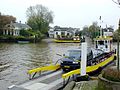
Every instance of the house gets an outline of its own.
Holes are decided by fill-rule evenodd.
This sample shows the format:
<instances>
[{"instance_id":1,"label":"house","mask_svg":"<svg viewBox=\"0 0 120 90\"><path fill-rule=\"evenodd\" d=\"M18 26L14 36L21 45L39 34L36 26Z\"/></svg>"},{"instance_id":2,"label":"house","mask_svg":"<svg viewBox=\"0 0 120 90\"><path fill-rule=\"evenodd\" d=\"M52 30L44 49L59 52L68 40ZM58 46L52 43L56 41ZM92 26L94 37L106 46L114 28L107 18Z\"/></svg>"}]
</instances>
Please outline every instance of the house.
<instances>
[{"instance_id":1,"label":"house","mask_svg":"<svg viewBox=\"0 0 120 90\"><path fill-rule=\"evenodd\" d=\"M104 28L103 30L102 28L103 36L113 36L114 29L110 28Z\"/></svg>"},{"instance_id":2,"label":"house","mask_svg":"<svg viewBox=\"0 0 120 90\"><path fill-rule=\"evenodd\" d=\"M71 31L71 30L65 27L63 27L55 26L54 29L54 38L64 38L66 36L70 36L74 33L72 32Z\"/></svg>"},{"instance_id":3,"label":"house","mask_svg":"<svg viewBox=\"0 0 120 90\"><path fill-rule=\"evenodd\" d=\"M48 33L50 38L54 38L54 28L53 27L49 27L49 29Z\"/></svg>"},{"instance_id":4,"label":"house","mask_svg":"<svg viewBox=\"0 0 120 90\"><path fill-rule=\"evenodd\" d=\"M74 28L68 27L70 28L66 27L62 27L56 26L54 28L54 38L58 39L58 38L62 39L69 38L70 39L74 37L76 33L77 32L81 30L78 28Z\"/></svg>"},{"instance_id":5,"label":"house","mask_svg":"<svg viewBox=\"0 0 120 90\"><path fill-rule=\"evenodd\" d=\"M20 30L25 30L32 29L29 25L21 23L22 22L19 23L15 22L17 23L12 23L5 25L5 26L3 30L3 35L7 35L18 36L20 35Z\"/></svg>"}]
</instances>

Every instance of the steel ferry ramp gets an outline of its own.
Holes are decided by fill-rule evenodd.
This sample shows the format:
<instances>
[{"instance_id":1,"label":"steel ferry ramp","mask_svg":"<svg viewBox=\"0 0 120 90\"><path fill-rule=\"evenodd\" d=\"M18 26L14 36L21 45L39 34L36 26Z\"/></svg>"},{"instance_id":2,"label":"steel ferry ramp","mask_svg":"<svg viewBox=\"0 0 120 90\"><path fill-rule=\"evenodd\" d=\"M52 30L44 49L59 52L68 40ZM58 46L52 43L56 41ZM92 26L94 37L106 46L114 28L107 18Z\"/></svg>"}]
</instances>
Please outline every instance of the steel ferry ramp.
<instances>
[{"instance_id":1,"label":"steel ferry ramp","mask_svg":"<svg viewBox=\"0 0 120 90\"><path fill-rule=\"evenodd\" d=\"M60 69L61 70L51 71L53 72L48 72L41 74L42 75L38 77L30 80L27 82L17 85L13 85L9 87L8 86L8 90L56 90L62 87L63 85L62 70ZM59 67L59 66L57 66L59 68L57 68L56 69L60 68ZM32 70L35 71L35 69ZM45 70L44 68L43 72ZM56 66L54 67L55 69ZM34 73L33 75L35 75ZM49 68L50 70L50 67Z\"/></svg>"},{"instance_id":2,"label":"steel ferry ramp","mask_svg":"<svg viewBox=\"0 0 120 90\"><path fill-rule=\"evenodd\" d=\"M8 90L56 90L61 87L62 87L63 83L63 80L61 76L62 76L62 71L60 70L58 71L57 71L47 75L39 77L40 78L29 80L31 81L18 85L13 85L8 88Z\"/></svg>"}]
</instances>

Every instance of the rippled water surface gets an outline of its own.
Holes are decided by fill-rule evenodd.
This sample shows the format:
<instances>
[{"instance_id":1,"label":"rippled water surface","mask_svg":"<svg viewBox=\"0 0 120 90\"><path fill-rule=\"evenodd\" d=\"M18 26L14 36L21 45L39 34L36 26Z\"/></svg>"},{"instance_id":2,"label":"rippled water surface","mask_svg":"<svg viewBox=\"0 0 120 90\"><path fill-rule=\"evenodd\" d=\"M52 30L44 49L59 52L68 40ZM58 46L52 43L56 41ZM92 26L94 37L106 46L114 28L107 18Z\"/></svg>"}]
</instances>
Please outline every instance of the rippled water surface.
<instances>
[{"instance_id":1,"label":"rippled water surface","mask_svg":"<svg viewBox=\"0 0 120 90\"><path fill-rule=\"evenodd\" d=\"M32 44L34 43L26 44L8 43L0 43L0 90L6 90L8 86L15 84L18 84L29 80L28 78L27 71L28 69L32 69L33 68L42 66L50 64L51 62L54 63L61 57L56 55L56 54L60 54L62 55L69 49L80 47L78 46L81 44L77 43L55 43L50 39L46 39L41 42L42 43ZM89 46L93 47L92 43L88 40L88 46ZM114 44L114 47L116 47L116 44ZM2 67L5 66L5 68Z\"/></svg>"},{"instance_id":2,"label":"rippled water surface","mask_svg":"<svg viewBox=\"0 0 120 90\"><path fill-rule=\"evenodd\" d=\"M25 81L28 80L27 70L33 68L50 64L52 62L54 63L61 57L56 55L57 54L61 54L61 55L65 53L68 49L76 47L80 46L79 45L79 43L55 43L50 41L52 40L48 39L45 39L47 40L44 40L40 43L35 44L29 43L31 44L26 44L8 43L0 43L0 90L6 90L8 86L12 85L13 84L17 84ZM2 68L1 70L1 66L5 66L5 68Z\"/></svg>"}]
</instances>

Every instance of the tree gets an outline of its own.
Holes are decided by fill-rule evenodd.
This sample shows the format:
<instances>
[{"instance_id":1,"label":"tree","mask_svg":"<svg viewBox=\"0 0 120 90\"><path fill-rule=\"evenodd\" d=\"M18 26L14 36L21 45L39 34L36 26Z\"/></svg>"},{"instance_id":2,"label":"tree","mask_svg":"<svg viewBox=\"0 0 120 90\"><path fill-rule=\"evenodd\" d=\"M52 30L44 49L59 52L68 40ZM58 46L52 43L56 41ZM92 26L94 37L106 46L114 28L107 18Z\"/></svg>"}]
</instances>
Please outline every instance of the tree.
<instances>
[{"instance_id":1,"label":"tree","mask_svg":"<svg viewBox=\"0 0 120 90\"><path fill-rule=\"evenodd\" d=\"M27 37L34 36L34 32L31 30L26 30L22 29L21 31L20 29L20 35L23 36Z\"/></svg>"},{"instance_id":2,"label":"tree","mask_svg":"<svg viewBox=\"0 0 120 90\"><path fill-rule=\"evenodd\" d=\"M2 32L2 30L6 24L10 24L11 22L15 22L16 20L16 18L12 16L8 15L2 15L0 12L0 35Z\"/></svg>"},{"instance_id":3,"label":"tree","mask_svg":"<svg viewBox=\"0 0 120 90\"><path fill-rule=\"evenodd\" d=\"M120 20L119 18L119 22L118 26L119 24L118 29L115 34L116 34L117 42L117 69L119 73L119 66L120 68L119 59L119 47L120 35ZM120 6L120 0L114 1L116 0L112 0L113 2L119 6Z\"/></svg>"},{"instance_id":4,"label":"tree","mask_svg":"<svg viewBox=\"0 0 120 90\"><path fill-rule=\"evenodd\" d=\"M53 23L53 12L48 9L47 7L41 5L37 5L35 6L31 6L27 9L26 13L28 18L27 21L28 25L31 26L34 31L39 31L44 34L48 32L50 22L51 23Z\"/></svg>"},{"instance_id":5,"label":"tree","mask_svg":"<svg viewBox=\"0 0 120 90\"><path fill-rule=\"evenodd\" d=\"M120 0L112 0L115 4L120 5Z\"/></svg>"},{"instance_id":6,"label":"tree","mask_svg":"<svg viewBox=\"0 0 120 90\"><path fill-rule=\"evenodd\" d=\"M93 24L89 26L89 30L88 30L90 37L92 40L98 36L99 36L99 32L100 28L97 24L97 22L93 22Z\"/></svg>"},{"instance_id":7,"label":"tree","mask_svg":"<svg viewBox=\"0 0 120 90\"><path fill-rule=\"evenodd\" d=\"M82 34L83 35L85 35L91 38L92 40L98 36L99 36L99 32L100 28L97 24L97 22L93 22L93 24L88 27L88 26L83 27Z\"/></svg>"},{"instance_id":8,"label":"tree","mask_svg":"<svg viewBox=\"0 0 120 90\"><path fill-rule=\"evenodd\" d=\"M82 31L82 35L84 35L89 36L89 32L87 31L89 31L89 27L88 26L84 26Z\"/></svg>"},{"instance_id":9,"label":"tree","mask_svg":"<svg viewBox=\"0 0 120 90\"><path fill-rule=\"evenodd\" d=\"M119 26L116 34L117 36L117 69L119 72L119 64L120 66L119 61L119 47L120 35L120 18L119 20L119 25L118 23Z\"/></svg>"},{"instance_id":10,"label":"tree","mask_svg":"<svg viewBox=\"0 0 120 90\"><path fill-rule=\"evenodd\" d=\"M118 32L119 34L118 29L114 32L113 33L113 40L115 40L115 42L118 38Z\"/></svg>"}]
</instances>

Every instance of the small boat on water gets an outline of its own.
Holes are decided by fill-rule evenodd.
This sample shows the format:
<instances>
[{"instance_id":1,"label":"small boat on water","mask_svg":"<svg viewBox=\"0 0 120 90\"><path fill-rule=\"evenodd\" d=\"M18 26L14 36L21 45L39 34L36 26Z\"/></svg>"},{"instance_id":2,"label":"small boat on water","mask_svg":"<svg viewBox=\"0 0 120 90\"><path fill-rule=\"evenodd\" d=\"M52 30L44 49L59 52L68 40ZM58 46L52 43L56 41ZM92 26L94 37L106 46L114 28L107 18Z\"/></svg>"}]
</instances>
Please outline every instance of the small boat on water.
<instances>
[{"instance_id":1,"label":"small boat on water","mask_svg":"<svg viewBox=\"0 0 120 90\"><path fill-rule=\"evenodd\" d=\"M80 43L80 40L61 40L55 39L54 42L59 43Z\"/></svg>"},{"instance_id":2,"label":"small boat on water","mask_svg":"<svg viewBox=\"0 0 120 90\"><path fill-rule=\"evenodd\" d=\"M16 42L22 44L31 43L29 41L18 41Z\"/></svg>"},{"instance_id":3,"label":"small boat on water","mask_svg":"<svg viewBox=\"0 0 120 90\"><path fill-rule=\"evenodd\" d=\"M54 42L59 43L80 43L80 39L79 36L76 36L71 39L63 39L65 38L61 39L63 38L57 39L55 39Z\"/></svg>"},{"instance_id":4,"label":"small boat on water","mask_svg":"<svg viewBox=\"0 0 120 90\"><path fill-rule=\"evenodd\" d=\"M61 62L60 64L59 64L47 66L35 68L35 69L28 70L27 74L29 75L29 79L33 79L29 81L18 85L13 85L8 88L11 90L44 90L57 90L62 87L63 87L63 84L61 83L66 83L62 81L64 81L70 77L76 75L80 74L80 56L81 58L80 53L81 53L80 49L76 49L78 50L69 50L69 56L66 55L65 54L61 60L60 58ZM87 58L87 62L86 71L88 74L91 73L96 74L97 72L95 71L100 71L105 67L114 61L115 57L116 57L115 50L113 50L112 45L112 38L110 37L99 37L95 39L95 49L88 48ZM36 79L35 77L37 74L37 72L39 76L40 74L39 78L37 77ZM62 69L63 71L67 71L67 73L62 73ZM45 74L45 71L49 71L47 72ZM43 74L40 73L43 72ZM52 73L51 71L52 69Z\"/></svg>"}]
</instances>

